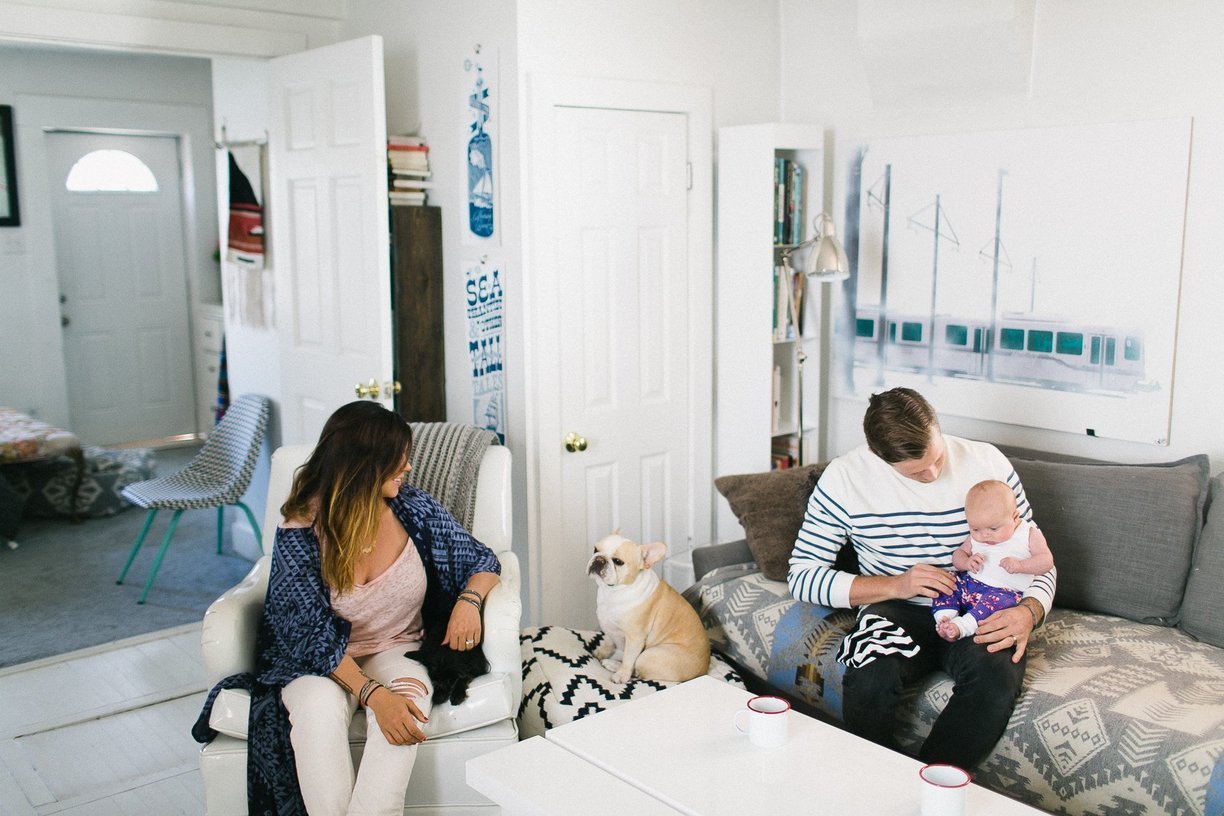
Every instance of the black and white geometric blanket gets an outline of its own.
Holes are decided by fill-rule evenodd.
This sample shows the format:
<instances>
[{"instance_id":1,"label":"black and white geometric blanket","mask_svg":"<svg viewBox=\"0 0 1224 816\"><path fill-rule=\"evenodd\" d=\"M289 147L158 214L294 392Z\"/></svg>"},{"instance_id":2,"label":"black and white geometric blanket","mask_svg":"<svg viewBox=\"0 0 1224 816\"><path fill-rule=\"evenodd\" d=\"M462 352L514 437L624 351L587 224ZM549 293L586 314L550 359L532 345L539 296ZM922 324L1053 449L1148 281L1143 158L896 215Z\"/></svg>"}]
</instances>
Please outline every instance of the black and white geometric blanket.
<instances>
[{"instance_id":1,"label":"black and white geometric blanket","mask_svg":"<svg viewBox=\"0 0 1224 816\"><path fill-rule=\"evenodd\" d=\"M520 636L523 664L523 696L518 716L520 739L543 734L545 730L646 696L676 684L633 678L628 684L618 685L611 682L611 674L593 654L605 636L602 632L578 631L556 626L524 629ZM741 687L745 686L737 673L715 653L707 675Z\"/></svg>"}]
</instances>

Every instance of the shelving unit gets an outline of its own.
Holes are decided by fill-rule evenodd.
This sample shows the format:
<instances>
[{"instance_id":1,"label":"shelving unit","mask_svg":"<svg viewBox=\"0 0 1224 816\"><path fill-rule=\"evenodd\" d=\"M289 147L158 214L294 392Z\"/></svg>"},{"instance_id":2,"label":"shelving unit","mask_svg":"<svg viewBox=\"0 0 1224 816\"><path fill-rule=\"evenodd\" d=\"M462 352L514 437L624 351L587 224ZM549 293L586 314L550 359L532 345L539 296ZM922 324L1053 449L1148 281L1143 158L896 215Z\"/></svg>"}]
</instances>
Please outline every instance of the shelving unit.
<instances>
[{"instance_id":1,"label":"shelving unit","mask_svg":"<svg viewBox=\"0 0 1224 816\"><path fill-rule=\"evenodd\" d=\"M403 391L395 398L396 410L408 421L445 421L446 415L444 349L441 209L433 206L391 206L392 288L394 323L395 379L401 383Z\"/></svg>"},{"instance_id":2,"label":"shelving unit","mask_svg":"<svg viewBox=\"0 0 1224 816\"><path fill-rule=\"evenodd\" d=\"M812 219L822 211L824 187L824 127L810 125L762 124L720 128L718 146L715 447L715 475L757 472L770 469L774 444L797 443L800 432L804 435L804 463L816 462L821 455L819 430L822 419L821 384L824 361L821 314L826 287L805 281L801 307L803 347L807 356L803 372L804 429L798 427L799 384L796 340L775 340L773 333L774 271L787 247L774 242L774 162L784 157L804 166L802 241L812 237ZM717 498L717 540L732 540L743 533L724 500ZM774 418L775 367L779 368L777 424ZM803 257L798 251L791 261L801 269Z\"/></svg>"}]
</instances>

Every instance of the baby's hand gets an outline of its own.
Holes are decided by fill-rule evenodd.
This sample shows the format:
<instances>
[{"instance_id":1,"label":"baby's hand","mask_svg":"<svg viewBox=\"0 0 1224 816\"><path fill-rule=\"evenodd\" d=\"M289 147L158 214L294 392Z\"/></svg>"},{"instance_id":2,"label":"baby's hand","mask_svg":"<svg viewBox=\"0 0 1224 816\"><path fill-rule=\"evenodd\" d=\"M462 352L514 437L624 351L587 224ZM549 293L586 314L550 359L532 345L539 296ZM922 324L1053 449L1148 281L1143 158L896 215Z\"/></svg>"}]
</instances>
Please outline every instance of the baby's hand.
<instances>
[{"instance_id":1,"label":"baby's hand","mask_svg":"<svg viewBox=\"0 0 1224 816\"><path fill-rule=\"evenodd\" d=\"M968 561L969 571L975 573L980 572L985 564L985 558L980 554L972 554Z\"/></svg>"},{"instance_id":2,"label":"baby's hand","mask_svg":"<svg viewBox=\"0 0 1224 816\"><path fill-rule=\"evenodd\" d=\"M1013 574L1020 571L1020 562L1016 559L1012 557L1006 557L1000 560L1000 566L1008 573Z\"/></svg>"}]
</instances>

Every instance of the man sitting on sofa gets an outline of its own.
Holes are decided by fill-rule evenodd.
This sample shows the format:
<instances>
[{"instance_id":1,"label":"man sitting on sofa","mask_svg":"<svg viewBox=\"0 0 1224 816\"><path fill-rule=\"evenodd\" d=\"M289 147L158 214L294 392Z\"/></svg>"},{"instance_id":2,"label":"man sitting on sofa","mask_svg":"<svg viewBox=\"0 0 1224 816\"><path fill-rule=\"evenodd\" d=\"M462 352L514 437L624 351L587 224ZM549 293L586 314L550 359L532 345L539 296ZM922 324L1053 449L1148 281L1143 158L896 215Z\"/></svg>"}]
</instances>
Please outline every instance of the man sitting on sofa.
<instances>
[{"instance_id":1,"label":"man sitting on sofa","mask_svg":"<svg viewBox=\"0 0 1224 816\"><path fill-rule=\"evenodd\" d=\"M997 478L1012 487L1022 517L1031 521L1031 511L1018 476L1002 453L989 444L943 435L933 408L919 393L903 387L872 395L864 420L866 444L830 462L811 495L789 564L788 586L796 599L835 608L859 607L858 624L844 639L837 659L847 666L843 684L843 721L850 731L885 746L894 747L895 710L904 686L941 668L953 678L956 688L921 748L919 759L971 768L991 751L1006 727L1023 681L1027 640L1049 610L1056 588L1056 570L1037 576L1018 606L998 611L980 623L976 636L949 642L938 636L930 608L932 598L953 590L952 553L968 534L963 498L974 483ZM855 547L861 575L834 570L836 556L847 540Z\"/></svg>"}]
</instances>

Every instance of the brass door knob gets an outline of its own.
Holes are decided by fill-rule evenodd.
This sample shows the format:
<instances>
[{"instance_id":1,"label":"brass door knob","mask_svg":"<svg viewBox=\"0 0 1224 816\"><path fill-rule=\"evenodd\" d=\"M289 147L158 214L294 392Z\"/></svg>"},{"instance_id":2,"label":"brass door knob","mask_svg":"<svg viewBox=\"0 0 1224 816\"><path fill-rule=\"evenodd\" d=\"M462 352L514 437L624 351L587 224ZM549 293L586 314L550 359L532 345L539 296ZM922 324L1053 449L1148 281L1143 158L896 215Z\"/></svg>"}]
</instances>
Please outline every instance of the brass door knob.
<instances>
[{"instance_id":1,"label":"brass door knob","mask_svg":"<svg viewBox=\"0 0 1224 816\"><path fill-rule=\"evenodd\" d=\"M380 387L376 380L372 378L366 385L360 383L355 386L355 392L357 397L361 399L368 397L372 399L377 399L380 393Z\"/></svg>"},{"instance_id":2,"label":"brass door knob","mask_svg":"<svg viewBox=\"0 0 1224 816\"><path fill-rule=\"evenodd\" d=\"M586 438L574 432L570 432L565 438L565 447L568 452L581 452L586 450L588 444Z\"/></svg>"},{"instance_id":3,"label":"brass door knob","mask_svg":"<svg viewBox=\"0 0 1224 816\"><path fill-rule=\"evenodd\" d=\"M401 383L397 380L392 380L384 383L383 386L384 393L397 395L401 393L402 389Z\"/></svg>"}]
</instances>

